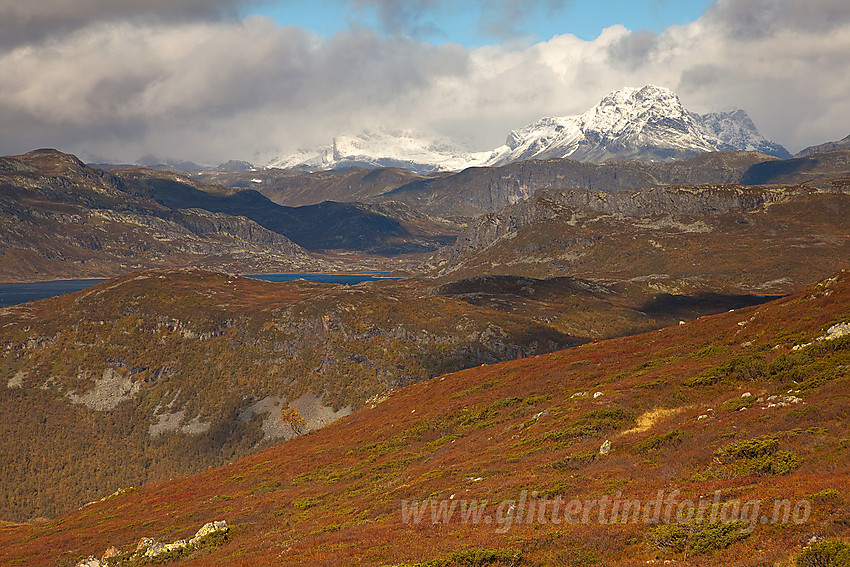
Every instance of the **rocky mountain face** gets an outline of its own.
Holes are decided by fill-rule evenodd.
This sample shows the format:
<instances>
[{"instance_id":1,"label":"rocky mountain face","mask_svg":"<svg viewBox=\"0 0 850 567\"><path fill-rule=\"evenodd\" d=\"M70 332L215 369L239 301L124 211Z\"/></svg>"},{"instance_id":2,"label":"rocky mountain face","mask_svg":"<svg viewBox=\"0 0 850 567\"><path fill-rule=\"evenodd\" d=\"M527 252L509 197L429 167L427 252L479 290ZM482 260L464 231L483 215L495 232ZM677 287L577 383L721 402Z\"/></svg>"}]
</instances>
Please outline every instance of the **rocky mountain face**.
<instances>
[{"instance_id":1,"label":"rocky mountain face","mask_svg":"<svg viewBox=\"0 0 850 567\"><path fill-rule=\"evenodd\" d=\"M846 236L850 227L850 184L845 180L823 190L802 186L745 187L736 185L671 187L613 193L595 192L582 189L563 191L539 191L530 199L479 218L459 236L454 246L441 251L433 260L434 275L448 279L479 274L511 274L544 277L581 274L596 280L624 279L671 291L733 289L755 291L786 292L845 265L850 249Z\"/></svg>"},{"instance_id":2,"label":"rocky mountain face","mask_svg":"<svg viewBox=\"0 0 850 567\"><path fill-rule=\"evenodd\" d=\"M782 146L766 139L758 133L757 128L744 110L739 109L733 111L708 113L703 115L692 114L694 120L708 137L720 140L721 144L717 145L717 150L735 150L750 151L781 158L788 158L792 155Z\"/></svg>"},{"instance_id":3,"label":"rocky mountain face","mask_svg":"<svg viewBox=\"0 0 850 567\"><path fill-rule=\"evenodd\" d=\"M437 171L450 171L479 166L499 166L530 159L567 158L598 163L613 160L668 161L688 158L701 153L715 151L752 151L782 158L790 157L790 153L783 147L762 137L744 110L697 115L684 109L676 94L669 89L648 85L641 88L626 88L611 93L582 115L543 118L533 124L510 132L504 145L491 151L469 152L459 144L405 132L369 132L356 137L339 137L328 147L305 151L273 161L269 166L310 171L341 169L352 166L371 167L401 167L425 174Z\"/></svg>"},{"instance_id":4,"label":"rocky mountain face","mask_svg":"<svg viewBox=\"0 0 850 567\"><path fill-rule=\"evenodd\" d=\"M662 163L631 161L614 161L598 164L565 159L527 160L500 167L476 167L453 173L441 173L424 176L404 170L389 168L368 169L356 168L340 171L300 174L279 170L216 176L203 175L200 179L238 189L251 187L280 205L297 206L320 203L327 199L344 202L401 202L423 213L438 217L476 216L495 211L523 200L541 189L563 189L580 188L613 192L671 185L739 183L753 185L776 183L797 184L850 176L850 150L836 150L812 156L785 160L754 152L722 151L703 153L688 159Z\"/></svg>"},{"instance_id":5,"label":"rocky mountain face","mask_svg":"<svg viewBox=\"0 0 850 567\"><path fill-rule=\"evenodd\" d=\"M283 235L266 229L248 218L194 207L171 208L143 195L137 183L142 176L132 179L90 168L72 156L53 151L37 151L18 157L0 159L0 249L0 273L4 279L42 279L107 275L143 268L187 265L215 266L236 271L280 271L328 269L331 264L312 255Z\"/></svg>"},{"instance_id":6,"label":"rocky mountain face","mask_svg":"<svg viewBox=\"0 0 850 567\"><path fill-rule=\"evenodd\" d=\"M210 520L226 521L228 535L196 555L177 558L195 565L511 565L516 566L591 564L623 566L685 562L713 567L731 565L810 565L847 551L850 460L848 408L850 353L850 274L842 271L788 297L631 337L612 339L540 356L457 372L391 392L329 426L210 471L117 492L103 479L99 485L103 499L54 519L0 528L0 564L22 566L71 565L114 545L116 558L135 552L139 541L191 540L199 525ZM62 397L62 390L38 390L26 380L18 395ZM113 419L103 413L98 419L70 421L86 435L89 426ZM157 411L150 404L140 405L139 414ZM111 447L103 445L102 456L112 456ZM158 383L145 383L137 396ZM55 458L36 461L58 466Z\"/></svg>"},{"instance_id":7,"label":"rocky mountain face","mask_svg":"<svg viewBox=\"0 0 850 567\"><path fill-rule=\"evenodd\" d=\"M419 180L425 177L408 170L396 168L381 168L369 169L357 167L351 167L342 171L323 171L307 174L276 168L264 169L248 173L230 172L196 172L192 177L204 183L240 189L254 189L279 205L294 207L319 204L326 201L345 202L362 202L408 183Z\"/></svg>"},{"instance_id":8,"label":"rocky mountain face","mask_svg":"<svg viewBox=\"0 0 850 567\"><path fill-rule=\"evenodd\" d=\"M817 186L828 187L836 179L845 179L850 176L850 149L835 149L802 157L758 163L749 168L741 178L741 183L752 185L779 184L792 184L805 183L811 186Z\"/></svg>"},{"instance_id":9,"label":"rocky mountain face","mask_svg":"<svg viewBox=\"0 0 850 567\"><path fill-rule=\"evenodd\" d=\"M0 181L5 189L0 196L0 245L6 250L0 261L6 279L39 279L106 276L143 268L196 265L242 273L411 268L427 254L453 243L469 219L521 203L541 191L570 192L574 187L613 194L659 188L698 184L752 183L804 183L809 190L842 191L842 176L850 176L850 150L836 150L784 161L752 152L711 152L668 164L627 161L598 164L561 159L521 161L504 167L471 168L458 173L421 176L399 169L358 169L302 175L287 174L258 189L211 185L171 172L134 168L105 171L85 166L72 156L47 150L0 160ZM367 203L323 201L309 205L287 206L269 200L305 202L320 200L326 193L360 199ZM596 211L593 199L571 205ZM621 195L609 202L625 203Z\"/></svg>"},{"instance_id":10,"label":"rocky mountain face","mask_svg":"<svg viewBox=\"0 0 850 567\"><path fill-rule=\"evenodd\" d=\"M689 159L667 163L648 163L633 161L617 161L598 164L561 159L541 161L533 160L518 162L502 167L469 169L458 173L414 181L372 199L399 201L431 214L447 216L453 214L474 216L497 211L525 200L540 190L568 190L576 188L613 193L624 191L641 191L649 188L695 184L718 184L737 183L751 185L774 183L792 184L807 183L817 185L821 180L823 189L828 190L832 179L850 176L850 151L840 150L805 158L782 160L750 152L713 152L699 155Z\"/></svg>"},{"instance_id":11,"label":"rocky mountain face","mask_svg":"<svg viewBox=\"0 0 850 567\"><path fill-rule=\"evenodd\" d=\"M299 207L278 206L256 190L236 190L223 195L214 188L198 187L170 178L165 174L151 175L143 170L119 170L123 175L135 179L135 192L172 208L196 208L219 213L249 218L269 230L285 236L310 251L340 250L361 252L390 256L412 252L431 251L454 240L455 225L417 212L397 203L392 205L351 203L339 203L326 200L318 204Z\"/></svg>"}]
</instances>

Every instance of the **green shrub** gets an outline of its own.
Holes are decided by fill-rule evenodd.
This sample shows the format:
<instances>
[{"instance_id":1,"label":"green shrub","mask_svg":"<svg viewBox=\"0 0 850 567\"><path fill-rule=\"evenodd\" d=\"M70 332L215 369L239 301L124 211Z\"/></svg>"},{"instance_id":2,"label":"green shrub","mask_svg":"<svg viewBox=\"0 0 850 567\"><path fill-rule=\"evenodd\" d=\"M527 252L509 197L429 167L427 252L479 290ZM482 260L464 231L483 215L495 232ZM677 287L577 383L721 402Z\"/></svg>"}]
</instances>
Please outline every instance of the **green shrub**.
<instances>
[{"instance_id":1,"label":"green shrub","mask_svg":"<svg viewBox=\"0 0 850 567\"><path fill-rule=\"evenodd\" d=\"M717 408L721 410L734 411L739 411L742 409L749 408L755 405L758 399L756 396L751 395L749 396L732 398L723 403Z\"/></svg>"},{"instance_id":2,"label":"green shrub","mask_svg":"<svg viewBox=\"0 0 850 567\"><path fill-rule=\"evenodd\" d=\"M739 521L726 523L716 524L710 524L693 534L689 540L689 545L692 550L698 553L705 553L711 551L727 548L734 543L747 538L749 534L744 523Z\"/></svg>"},{"instance_id":3,"label":"green shrub","mask_svg":"<svg viewBox=\"0 0 850 567\"><path fill-rule=\"evenodd\" d=\"M839 500L841 497L841 493L837 490L833 488L827 488L811 495L811 498L817 500Z\"/></svg>"},{"instance_id":4,"label":"green shrub","mask_svg":"<svg viewBox=\"0 0 850 567\"><path fill-rule=\"evenodd\" d=\"M462 427L471 427L479 424L483 422L493 415L494 411L489 407L482 407L484 408L470 409L465 409L456 419L457 424Z\"/></svg>"},{"instance_id":5,"label":"green shrub","mask_svg":"<svg viewBox=\"0 0 850 567\"><path fill-rule=\"evenodd\" d=\"M763 476L775 476L787 474L799 466L799 459L794 453L787 451L778 451L779 440L770 434L733 443L717 453L722 461L729 463L736 461L743 461L743 469L752 474Z\"/></svg>"},{"instance_id":6,"label":"green shrub","mask_svg":"<svg viewBox=\"0 0 850 567\"><path fill-rule=\"evenodd\" d=\"M552 437L561 440L598 436L607 431L620 429L634 422L633 414L623 408L614 407L598 409L585 414L571 425L561 430L552 433Z\"/></svg>"},{"instance_id":7,"label":"green shrub","mask_svg":"<svg viewBox=\"0 0 850 567\"><path fill-rule=\"evenodd\" d=\"M829 541L824 541L808 546L799 553L795 559L795 563L797 567L850 567L850 545L840 541L834 540Z\"/></svg>"},{"instance_id":8,"label":"green shrub","mask_svg":"<svg viewBox=\"0 0 850 567\"><path fill-rule=\"evenodd\" d=\"M756 438L732 443L720 452L721 456L729 460L744 458L757 458L774 453L778 447L778 440L770 435L765 435Z\"/></svg>"},{"instance_id":9,"label":"green shrub","mask_svg":"<svg viewBox=\"0 0 850 567\"><path fill-rule=\"evenodd\" d=\"M509 406L523 402L523 398L519 397L511 397L509 398L503 398L495 401L491 403L489 407L492 409L499 409L503 407Z\"/></svg>"},{"instance_id":10,"label":"green shrub","mask_svg":"<svg viewBox=\"0 0 850 567\"><path fill-rule=\"evenodd\" d=\"M466 567L476 567L497 564L505 564L512 565L519 559L520 553L515 551L507 550L492 550L476 548L470 548L454 552L448 559L434 563L435 567L439 565Z\"/></svg>"},{"instance_id":11,"label":"green shrub","mask_svg":"<svg viewBox=\"0 0 850 567\"><path fill-rule=\"evenodd\" d=\"M471 548L459 550L454 552L447 557L435 559L427 562L421 563L398 565L393 567L483 567L489 565L517 565L521 557L521 552L510 550Z\"/></svg>"},{"instance_id":12,"label":"green shrub","mask_svg":"<svg viewBox=\"0 0 850 567\"><path fill-rule=\"evenodd\" d=\"M700 387L713 385L724 379L724 374L716 369L710 369L693 378L689 379L684 382L684 385L688 387Z\"/></svg>"},{"instance_id":13,"label":"green shrub","mask_svg":"<svg viewBox=\"0 0 850 567\"><path fill-rule=\"evenodd\" d=\"M692 527L687 525L669 524L663 524L655 529L652 535L652 539L656 546L670 548L679 551L683 551L687 548L689 539L692 532Z\"/></svg>"},{"instance_id":14,"label":"green shrub","mask_svg":"<svg viewBox=\"0 0 850 567\"><path fill-rule=\"evenodd\" d=\"M562 480L552 485L541 487L538 491L539 496L544 497L548 497L565 496L571 493L575 488L575 483L566 480Z\"/></svg>"},{"instance_id":15,"label":"green shrub","mask_svg":"<svg viewBox=\"0 0 850 567\"><path fill-rule=\"evenodd\" d=\"M691 353L690 357L703 359L724 354L728 351L727 347L720 345L708 345L697 350Z\"/></svg>"},{"instance_id":16,"label":"green shrub","mask_svg":"<svg viewBox=\"0 0 850 567\"><path fill-rule=\"evenodd\" d=\"M295 499L292 503L295 508L299 510L305 510L313 507L317 505L320 501L320 499L316 497L305 496L300 498Z\"/></svg>"},{"instance_id":17,"label":"green shrub","mask_svg":"<svg viewBox=\"0 0 850 567\"><path fill-rule=\"evenodd\" d=\"M702 527L691 524L664 524L657 527L652 534L652 539L656 546L670 548L680 552L688 550L699 554L727 548L734 543L749 537L749 532L743 522L737 521L735 522L709 524Z\"/></svg>"},{"instance_id":18,"label":"green shrub","mask_svg":"<svg viewBox=\"0 0 850 567\"><path fill-rule=\"evenodd\" d=\"M806 348L787 354L781 354L774 358L767 366L768 375L782 381L796 383L795 389L806 390L814 389L839 378L846 374L847 363L850 359L848 352L850 348L850 337L842 337L835 340L817 342Z\"/></svg>"},{"instance_id":19,"label":"green shrub","mask_svg":"<svg viewBox=\"0 0 850 567\"><path fill-rule=\"evenodd\" d=\"M799 459L794 453L787 451L779 451L772 455L767 455L757 458L749 460L746 465L750 472L754 474L768 476L776 476L788 474L799 466Z\"/></svg>"},{"instance_id":20,"label":"green shrub","mask_svg":"<svg viewBox=\"0 0 850 567\"><path fill-rule=\"evenodd\" d=\"M724 381L754 381L766 376L766 368L764 357L760 354L754 354L746 356L734 358L719 366L709 369L684 383L687 387L696 387L709 386Z\"/></svg>"},{"instance_id":21,"label":"green shrub","mask_svg":"<svg viewBox=\"0 0 850 567\"><path fill-rule=\"evenodd\" d=\"M582 451L566 457L552 463L552 468L559 470L567 470L576 469L591 463L595 460L598 455L598 453L594 451Z\"/></svg>"},{"instance_id":22,"label":"green shrub","mask_svg":"<svg viewBox=\"0 0 850 567\"><path fill-rule=\"evenodd\" d=\"M800 408L795 408L790 410L786 413L786 417L793 419L802 419L807 417L813 414L814 410L810 407L802 407Z\"/></svg>"},{"instance_id":23,"label":"green shrub","mask_svg":"<svg viewBox=\"0 0 850 567\"><path fill-rule=\"evenodd\" d=\"M668 381L663 379L654 379L635 386L636 388L647 389L659 389L664 388L668 385Z\"/></svg>"},{"instance_id":24,"label":"green shrub","mask_svg":"<svg viewBox=\"0 0 850 567\"><path fill-rule=\"evenodd\" d=\"M684 434L682 430L677 429L667 433L655 435L638 442L635 446L635 450L640 453L646 453L659 450L666 445L678 444Z\"/></svg>"}]
</instances>

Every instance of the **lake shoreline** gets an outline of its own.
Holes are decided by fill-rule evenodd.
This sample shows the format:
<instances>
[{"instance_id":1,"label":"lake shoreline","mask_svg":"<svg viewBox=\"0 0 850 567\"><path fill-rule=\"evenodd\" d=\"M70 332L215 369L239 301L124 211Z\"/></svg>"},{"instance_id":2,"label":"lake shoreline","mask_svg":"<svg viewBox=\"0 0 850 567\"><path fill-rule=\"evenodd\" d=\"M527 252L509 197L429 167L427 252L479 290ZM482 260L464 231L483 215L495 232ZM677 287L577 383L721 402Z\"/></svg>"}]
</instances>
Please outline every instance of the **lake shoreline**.
<instances>
[{"instance_id":1,"label":"lake shoreline","mask_svg":"<svg viewBox=\"0 0 850 567\"><path fill-rule=\"evenodd\" d=\"M286 273L274 272L265 273L235 274L242 277L270 276L283 275L310 275L333 276L372 276L376 279L401 279L403 278L388 276L382 277L382 274L390 274L390 271L357 271L353 272L290 272ZM70 282L94 280L103 281L128 275L136 272L128 272L127 274L123 274L111 276L101 276L66 278L59 278L39 280L20 280L0 279L0 285L15 284L41 284L53 282ZM162 271L169 270L167 268Z\"/></svg>"},{"instance_id":2,"label":"lake shoreline","mask_svg":"<svg viewBox=\"0 0 850 567\"><path fill-rule=\"evenodd\" d=\"M107 281L112 278L76 278L22 282L18 281L8 282L0 282L0 309L39 300L77 292ZM307 272L292 272L288 273L242 274L239 276L272 283L284 283L302 280L339 285L353 285L370 281L394 280L403 279L388 276L389 272L359 272L355 273Z\"/></svg>"}]
</instances>

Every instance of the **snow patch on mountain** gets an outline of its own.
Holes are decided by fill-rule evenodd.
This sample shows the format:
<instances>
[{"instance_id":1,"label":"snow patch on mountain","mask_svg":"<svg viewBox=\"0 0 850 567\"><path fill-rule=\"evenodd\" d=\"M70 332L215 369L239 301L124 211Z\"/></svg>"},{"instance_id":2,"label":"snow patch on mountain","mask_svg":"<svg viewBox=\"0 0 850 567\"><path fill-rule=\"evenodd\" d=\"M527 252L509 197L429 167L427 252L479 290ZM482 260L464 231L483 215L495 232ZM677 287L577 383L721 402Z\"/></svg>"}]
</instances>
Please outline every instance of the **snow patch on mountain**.
<instances>
[{"instance_id":1,"label":"snow patch on mountain","mask_svg":"<svg viewBox=\"0 0 850 567\"><path fill-rule=\"evenodd\" d=\"M342 169L353 166L368 167L399 167L426 174L438 171L451 171L485 163L491 156L491 152L473 152L459 143L443 138L407 130L376 130L364 132L357 136L337 136L331 145L318 148L301 150L292 155L270 162L269 167L316 170Z\"/></svg>"}]
</instances>

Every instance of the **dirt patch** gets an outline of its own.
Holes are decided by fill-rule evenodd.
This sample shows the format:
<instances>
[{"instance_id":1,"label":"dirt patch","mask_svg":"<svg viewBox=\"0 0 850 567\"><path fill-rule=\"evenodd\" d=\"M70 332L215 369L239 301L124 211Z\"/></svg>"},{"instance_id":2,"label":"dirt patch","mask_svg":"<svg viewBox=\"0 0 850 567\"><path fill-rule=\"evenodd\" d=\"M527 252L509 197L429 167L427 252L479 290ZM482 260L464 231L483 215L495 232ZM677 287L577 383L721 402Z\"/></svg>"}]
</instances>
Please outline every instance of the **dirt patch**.
<instances>
[{"instance_id":1,"label":"dirt patch","mask_svg":"<svg viewBox=\"0 0 850 567\"><path fill-rule=\"evenodd\" d=\"M95 385L93 389L84 395L79 395L70 391L66 396L75 404L82 404L96 411L108 411L113 409L121 402L131 398L139 391L140 385L129 377L119 373L112 368L107 368L99 379L95 380Z\"/></svg>"},{"instance_id":2,"label":"dirt patch","mask_svg":"<svg viewBox=\"0 0 850 567\"><path fill-rule=\"evenodd\" d=\"M656 423L681 412L686 408L682 407L680 408L657 408L646 412L639 416L636 421L636 427L622 432L623 434L640 433L648 430Z\"/></svg>"},{"instance_id":3,"label":"dirt patch","mask_svg":"<svg viewBox=\"0 0 850 567\"><path fill-rule=\"evenodd\" d=\"M28 374L23 371L18 371L15 375L8 380L7 385L8 388L22 388L24 380Z\"/></svg>"},{"instance_id":4,"label":"dirt patch","mask_svg":"<svg viewBox=\"0 0 850 567\"><path fill-rule=\"evenodd\" d=\"M149 436L154 437L169 431L178 431L184 433L197 435L205 432L209 429L211 424L208 422L201 422L200 416L197 416L185 423L185 410L181 410L176 412L156 415L157 422L150 425L148 429Z\"/></svg>"}]
</instances>

